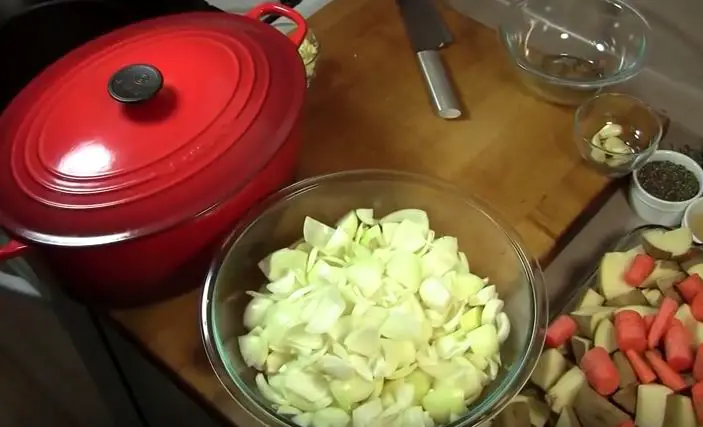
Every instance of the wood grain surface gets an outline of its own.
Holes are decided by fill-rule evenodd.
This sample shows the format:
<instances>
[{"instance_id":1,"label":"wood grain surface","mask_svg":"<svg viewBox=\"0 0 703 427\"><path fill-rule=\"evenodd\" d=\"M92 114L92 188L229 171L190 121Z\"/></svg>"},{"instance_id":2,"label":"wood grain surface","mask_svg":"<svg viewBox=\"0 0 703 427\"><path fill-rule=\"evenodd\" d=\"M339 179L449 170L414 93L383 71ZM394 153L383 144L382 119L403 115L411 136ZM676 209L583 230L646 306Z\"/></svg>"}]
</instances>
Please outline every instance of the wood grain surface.
<instances>
[{"instance_id":1,"label":"wood grain surface","mask_svg":"<svg viewBox=\"0 0 703 427\"><path fill-rule=\"evenodd\" d=\"M456 41L443 51L444 61L451 71L467 114L463 120L447 121L435 117L429 104L417 66L394 2L389 0L336 0L311 18L310 23L322 46L318 74L310 90L305 120L306 134L299 170L301 178L339 170L362 168L390 168L418 172L451 181L467 193L480 198L499 212L517 230L532 253L546 262L575 224L596 204L611 183L581 163L571 135L573 109L551 105L534 98L524 91L517 80L494 31L450 10L442 10ZM198 325L199 290L151 307L112 313L112 317L159 363L232 422L247 425L241 410L231 401L211 371L201 346Z\"/></svg>"}]
</instances>

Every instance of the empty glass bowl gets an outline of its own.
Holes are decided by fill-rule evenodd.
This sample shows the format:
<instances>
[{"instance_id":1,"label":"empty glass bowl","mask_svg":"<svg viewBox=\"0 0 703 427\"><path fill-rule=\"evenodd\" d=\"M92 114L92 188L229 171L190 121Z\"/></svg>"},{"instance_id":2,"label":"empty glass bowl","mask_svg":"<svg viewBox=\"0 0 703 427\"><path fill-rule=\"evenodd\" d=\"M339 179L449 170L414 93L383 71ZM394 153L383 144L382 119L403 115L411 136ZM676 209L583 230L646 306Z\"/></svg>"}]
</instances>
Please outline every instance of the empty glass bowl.
<instances>
[{"instance_id":1,"label":"empty glass bowl","mask_svg":"<svg viewBox=\"0 0 703 427\"><path fill-rule=\"evenodd\" d=\"M659 114L643 101L629 95L614 93L602 93L583 103L576 111L574 118L574 139L581 156L592 166L605 175L612 177L620 177L628 174L642 165L657 149L663 133L661 120Z\"/></svg>"},{"instance_id":2,"label":"empty glass bowl","mask_svg":"<svg viewBox=\"0 0 703 427\"><path fill-rule=\"evenodd\" d=\"M630 79L641 70L644 60L649 26L644 17L634 8L621 0L522 0L509 7L509 11L499 28L500 37L526 86L543 99L559 104L578 105L601 89Z\"/></svg>"},{"instance_id":3,"label":"empty glass bowl","mask_svg":"<svg viewBox=\"0 0 703 427\"><path fill-rule=\"evenodd\" d=\"M461 251L465 251L472 271L481 276L488 276L505 302L504 310L511 320L512 331L501 349L503 368L496 379L459 419L449 424L453 427L473 426L496 415L522 389L532 372L542 349L547 319L547 295L538 263L528 255L516 234L489 209L446 183L408 173L364 170L343 172L304 180L278 192L254 209L226 241L211 268L204 287L201 309L201 323L204 345L214 371L231 396L247 410L250 419L239 420L242 426L264 425L271 427L295 426L289 417L280 416L259 393L254 382L255 371L247 367L241 357L237 337L247 332L242 322L245 306L251 298L244 291L259 290L266 280L256 264L273 250L288 246L300 239L304 220L307 215L331 225L351 209L373 208L377 218L402 208L419 208L428 212L431 227L440 235L457 236Z\"/></svg>"}]
</instances>

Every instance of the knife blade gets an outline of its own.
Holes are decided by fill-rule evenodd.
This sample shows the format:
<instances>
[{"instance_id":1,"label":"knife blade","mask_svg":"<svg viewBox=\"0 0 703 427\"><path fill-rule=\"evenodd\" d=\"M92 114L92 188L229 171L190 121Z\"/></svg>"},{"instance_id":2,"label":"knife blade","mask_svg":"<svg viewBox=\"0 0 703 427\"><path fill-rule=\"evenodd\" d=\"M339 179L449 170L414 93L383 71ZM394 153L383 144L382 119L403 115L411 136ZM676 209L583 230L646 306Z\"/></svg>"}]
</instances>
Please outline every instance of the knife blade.
<instances>
[{"instance_id":1,"label":"knife blade","mask_svg":"<svg viewBox=\"0 0 703 427\"><path fill-rule=\"evenodd\" d=\"M427 90L436 113L440 117L446 119L453 119L462 116L462 111L453 86L442 61L439 50L453 41L453 37L432 0L396 0L408 37L416 55L425 84Z\"/></svg>"}]
</instances>

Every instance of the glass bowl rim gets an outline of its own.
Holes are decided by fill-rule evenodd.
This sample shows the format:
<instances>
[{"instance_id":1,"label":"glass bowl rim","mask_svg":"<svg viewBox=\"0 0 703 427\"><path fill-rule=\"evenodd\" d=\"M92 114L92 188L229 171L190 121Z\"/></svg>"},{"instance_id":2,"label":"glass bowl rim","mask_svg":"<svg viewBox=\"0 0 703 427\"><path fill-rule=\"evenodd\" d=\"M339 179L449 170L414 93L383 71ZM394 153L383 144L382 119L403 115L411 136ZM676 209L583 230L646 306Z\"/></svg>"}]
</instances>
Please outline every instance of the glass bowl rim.
<instances>
[{"instance_id":1,"label":"glass bowl rim","mask_svg":"<svg viewBox=\"0 0 703 427\"><path fill-rule=\"evenodd\" d=\"M261 401L255 397L246 384L241 383L241 377L228 367L224 356L222 339L218 336L214 323L214 293L221 268L229 252L254 225L261 216L300 194L321 185L338 182L352 182L377 180L398 181L426 186L461 199L480 212L501 232L512 247L531 286L531 314L532 324L529 329L526 344L518 351L515 363L507 371L502 381L492 392L484 397L458 419L444 427L459 427L477 424L486 421L504 409L526 384L536 365L544 344L544 334L548 320L548 304L549 300L542 270L537 259L529 255L519 235L494 211L478 198L464 194L453 184L440 179L409 172L386 169L358 169L320 175L304 179L273 193L248 211L221 244L208 269L201 296L200 313L200 329L202 342L209 362L220 383L232 398L243 407L247 414L260 423L273 421L286 426L294 425L289 419L276 413L269 402Z\"/></svg>"},{"instance_id":2,"label":"glass bowl rim","mask_svg":"<svg viewBox=\"0 0 703 427\"><path fill-rule=\"evenodd\" d=\"M508 18L502 19L498 26L499 37L513 63L520 69L551 84L585 90L605 87L625 82L633 77L643 69L646 56L648 35L651 29L649 22L639 10L623 0L591 0L597 2L602 2L616 5L636 17L643 26L642 42L635 59L632 65L609 76L594 80L578 80L559 77L545 73L534 67L521 55L515 54L514 44L509 41L507 26L508 20L512 17L515 10L519 9L531 0L520 0L509 5Z\"/></svg>"}]
</instances>

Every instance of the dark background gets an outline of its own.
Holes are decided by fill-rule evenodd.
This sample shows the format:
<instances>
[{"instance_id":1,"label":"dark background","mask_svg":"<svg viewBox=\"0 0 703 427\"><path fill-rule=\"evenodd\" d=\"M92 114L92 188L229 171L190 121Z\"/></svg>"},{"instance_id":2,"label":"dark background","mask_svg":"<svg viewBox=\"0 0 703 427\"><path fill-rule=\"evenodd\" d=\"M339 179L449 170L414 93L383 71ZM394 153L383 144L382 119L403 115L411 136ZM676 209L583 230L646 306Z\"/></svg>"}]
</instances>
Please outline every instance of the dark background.
<instances>
[{"instance_id":1,"label":"dark background","mask_svg":"<svg viewBox=\"0 0 703 427\"><path fill-rule=\"evenodd\" d=\"M35 76L43 69L74 48L93 38L117 28L139 20L162 15L195 10L218 10L203 0L7 0L0 0L0 73L0 111L2 111L14 96Z\"/></svg>"}]
</instances>

